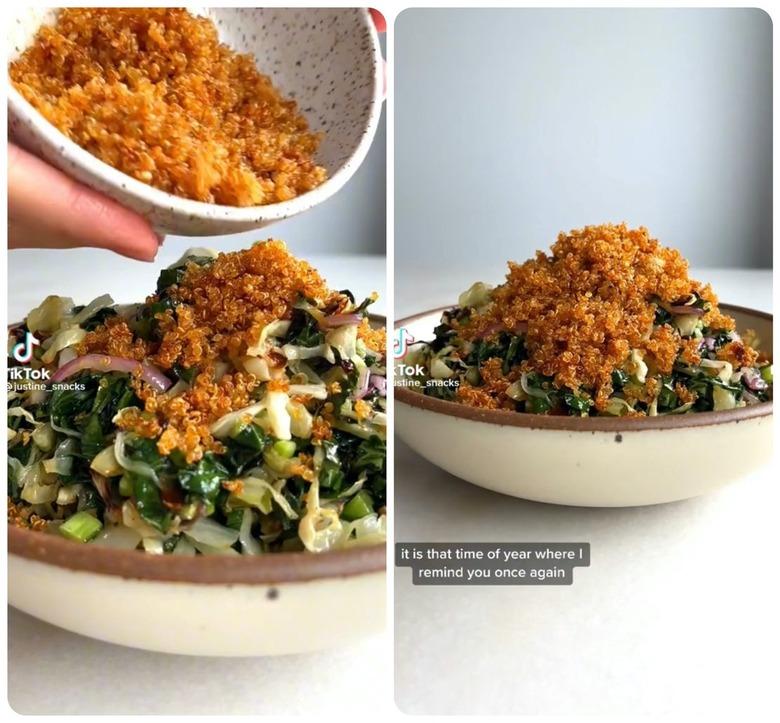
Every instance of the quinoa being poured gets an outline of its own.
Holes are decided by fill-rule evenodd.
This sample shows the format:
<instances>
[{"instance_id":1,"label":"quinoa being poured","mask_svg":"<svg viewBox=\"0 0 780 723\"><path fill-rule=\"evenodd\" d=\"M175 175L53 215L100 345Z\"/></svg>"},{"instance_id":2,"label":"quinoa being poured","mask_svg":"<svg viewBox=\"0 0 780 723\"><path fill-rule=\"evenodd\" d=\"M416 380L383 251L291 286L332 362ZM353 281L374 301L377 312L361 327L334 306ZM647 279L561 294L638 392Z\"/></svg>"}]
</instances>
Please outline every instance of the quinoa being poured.
<instances>
[{"instance_id":1,"label":"quinoa being poured","mask_svg":"<svg viewBox=\"0 0 780 723\"><path fill-rule=\"evenodd\" d=\"M9 354L9 365L25 366L50 379L45 385L18 382L8 397L9 521L32 529L56 531L73 540L177 554L248 554L303 549L315 552L385 540L386 411L385 332L371 327L366 312L375 295L358 304L349 291L333 291L310 265L290 255L282 241L268 240L241 252L220 254L196 248L160 274L155 293L140 304L118 307L107 294L82 307L70 299L51 295L10 333L9 350L32 333L39 343L29 364L20 365Z\"/></svg>"},{"instance_id":2,"label":"quinoa being poured","mask_svg":"<svg viewBox=\"0 0 780 723\"><path fill-rule=\"evenodd\" d=\"M549 255L541 252L523 264L510 262L505 283L495 288L478 282L460 296L458 306L445 311L432 341L413 348L403 365L420 364L424 371L416 388L429 395L477 407L543 414L600 415L653 415L729 409L772 399L772 368L768 358L757 349L759 341L750 330L740 336L732 318L720 312L713 289L689 278L687 262L678 251L661 246L644 228L630 229L623 224L595 226L560 234Z\"/></svg>"},{"instance_id":3,"label":"quinoa being poured","mask_svg":"<svg viewBox=\"0 0 780 723\"><path fill-rule=\"evenodd\" d=\"M42 26L30 47L10 65L10 79L22 96L67 137L106 163L143 182L180 197L229 206L263 205L289 200L322 184L327 172L313 160L322 135L311 132L295 101L285 98L268 77L258 72L253 56L238 54L219 42L216 26L210 19L194 16L185 10L169 8L68 8L59 10L54 26Z\"/></svg>"}]
</instances>

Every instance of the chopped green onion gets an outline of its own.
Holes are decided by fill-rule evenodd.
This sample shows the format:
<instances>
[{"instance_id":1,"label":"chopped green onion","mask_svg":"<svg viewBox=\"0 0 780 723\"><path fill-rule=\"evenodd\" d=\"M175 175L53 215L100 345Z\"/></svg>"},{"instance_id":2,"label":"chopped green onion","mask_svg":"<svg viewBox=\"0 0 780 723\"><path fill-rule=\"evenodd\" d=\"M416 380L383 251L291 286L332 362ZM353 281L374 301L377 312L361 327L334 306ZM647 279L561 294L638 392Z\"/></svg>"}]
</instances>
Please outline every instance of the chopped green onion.
<instances>
[{"instance_id":1,"label":"chopped green onion","mask_svg":"<svg viewBox=\"0 0 780 723\"><path fill-rule=\"evenodd\" d=\"M296 451L296 443L290 440L279 440L273 444L272 448L274 452L285 459L289 459L293 457Z\"/></svg>"},{"instance_id":2,"label":"chopped green onion","mask_svg":"<svg viewBox=\"0 0 780 723\"><path fill-rule=\"evenodd\" d=\"M74 541L85 543L97 536L103 527L101 522L92 515L85 511L75 513L59 527L60 533L67 538Z\"/></svg>"},{"instance_id":3,"label":"chopped green onion","mask_svg":"<svg viewBox=\"0 0 780 723\"><path fill-rule=\"evenodd\" d=\"M119 492L121 496L126 497L131 497L133 493L133 484L132 480L129 475L125 474L120 478L119 483Z\"/></svg>"},{"instance_id":4,"label":"chopped green onion","mask_svg":"<svg viewBox=\"0 0 780 723\"><path fill-rule=\"evenodd\" d=\"M342 511L341 517L347 521L351 521L359 519L373 513L373 500L370 494L365 490L360 490L344 507Z\"/></svg>"}]
</instances>

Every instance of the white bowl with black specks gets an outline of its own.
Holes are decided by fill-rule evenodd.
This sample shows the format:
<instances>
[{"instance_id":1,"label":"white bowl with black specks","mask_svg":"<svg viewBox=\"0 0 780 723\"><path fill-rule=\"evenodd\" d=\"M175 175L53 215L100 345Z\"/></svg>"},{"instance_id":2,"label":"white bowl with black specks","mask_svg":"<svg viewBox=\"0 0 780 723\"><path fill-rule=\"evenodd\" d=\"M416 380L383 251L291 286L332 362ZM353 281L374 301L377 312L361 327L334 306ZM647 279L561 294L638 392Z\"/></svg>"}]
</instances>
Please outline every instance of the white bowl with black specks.
<instances>
[{"instance_id":1,"label":"white bowl with black specks","mask_svg":"<svg viewBox=\"0 0 780 723\"><path fill-rule=\"evenodd\" d=\"M159 232L193 236L226 234L260 228L308 210L332 196L347 182L366 156L378 124L383 100L383 63L377 33L367 8L331 8L293 9L271 8L189 8L191 12L211 18L218 28L220 40L237 52L255 55L259 67L285 95L297 101L312 130L325 133L315 158L328 171L328 179L316 188L289 201L260 206L234 207L203 203L166 193L131 177L100 160L64 136L38 112L13 87L9 87L9 135L12 140L82 182L145 216ZM33 41L39 26L55 22L57 9L18 7L6 31L11 61Z\"/></svg>"}]
</instances>

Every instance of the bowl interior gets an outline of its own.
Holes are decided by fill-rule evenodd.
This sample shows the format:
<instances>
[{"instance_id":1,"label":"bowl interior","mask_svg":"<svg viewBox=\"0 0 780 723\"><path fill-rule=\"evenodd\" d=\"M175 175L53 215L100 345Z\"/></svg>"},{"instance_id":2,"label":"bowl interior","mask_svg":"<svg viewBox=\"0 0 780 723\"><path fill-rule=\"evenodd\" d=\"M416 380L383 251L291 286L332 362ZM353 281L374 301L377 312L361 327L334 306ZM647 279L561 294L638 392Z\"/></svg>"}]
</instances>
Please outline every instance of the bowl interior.
<instances>
[{"instance_id":1,"label":"bowl interior","mask_svg":"<svg viewBox=\"0 0 780 723\"><path fill-rule=\"evenodd\" d=\"M220 39L234 50L254 55L260 72L269 75L283 94L296 100L313 130L326 133L316 157L331 176L355 154L366 131L371 125L376 91L377 65L379 60L376 36L365 10L358 8L190 8L190 12L210 18L217 27ZM54 23L58 10L18 6L8 26L7 37L10 61L32 43L39 26Z\"/></svg>"}]
</instances>

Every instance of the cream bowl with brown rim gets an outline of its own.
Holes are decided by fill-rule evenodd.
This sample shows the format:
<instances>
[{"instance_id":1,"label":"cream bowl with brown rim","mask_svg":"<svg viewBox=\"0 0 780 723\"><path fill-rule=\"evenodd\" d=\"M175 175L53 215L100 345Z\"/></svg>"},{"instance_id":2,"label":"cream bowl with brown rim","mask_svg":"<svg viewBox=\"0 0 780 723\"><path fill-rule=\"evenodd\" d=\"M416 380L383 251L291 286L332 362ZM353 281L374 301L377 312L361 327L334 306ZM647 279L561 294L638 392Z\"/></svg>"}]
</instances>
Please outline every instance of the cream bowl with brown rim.
<instances>
[{"instance_id":1,"label":"cream bowl with brown rim","mask_svg":"<svg viewBox=\"0 0 780 723\"><path fill-rule=\"evenodd\" d=\"M159 556L132 550L118 550L76 543L54 535L10 526L8 532L8 602L23 612L73 632L113 643L160 652L207 656L260 656L308 652L333 648L383 629L385 621L385 545L375 545L325 553L282 553L260 556Z\"/></svg>"},{"instance_id":2,"label":"cream bowl with brown rim","mask_svg":"<svg viewBox=\"0 0 780 723\"><path fill-rule=\"evenodd\" d=\"M658 504L703 495L754 471L770 460L772 447L772 402L725 411L639 418L573 417L536 415L499 410L483 410L426 396L405 386L397 374L395 389L395 434L421 456L450 473L476 485L511 496L554 504L593 507L618 507ZM722 303L721 310L735 318L738 330L755 329L763 349L772 350L772 315ZM404 328L414 341L431 339L443 308L399 320L395 329Z\"/></svg>"},{"instance_id":3,"label":"cream bowl with brown rim","mask_svg":"<svg viewBox=\"0 0 780 723\"><path fill-rule=\"evenodd\" d=\"M34 617L67 630L104 641L152 651L187 655L239 657L304 653L335 648L384 630L386 611L386 545L357 546L326 553L284 552L253 556L193 556L155 555L137 550L111 549L92 544L76 543L59 536L8 525L8 603ZM385 326L385 317L370 315L372 326Z\"/></svg>"},{"instance_id":4,"label":"cream bowl with brown rim","mask_svg":"<svg viewBox=\"0 0 780 723\"><path fill-rule=\"evenodd\" d=\"M210 18L216 25L220 40L237 52L255 55L260 72L267 74L284 95L296 100L313 130L325 133L315 159L328 171L328 179L318 187L288 201L259 206L235 207L204 203L172 195L129 176L98 159L66 137L27 102L13 86L8 91L9 138L76 179L146 217L158 232L194 236L226 234L260 228L306 211L332 196L349 180L366 156L379 122L384 94L384 70L378 34L366 8L188 8L192 13ZM57 8L15 6L7 24L6 39L11 61L31 44L40 26L55 23Z\"/></svg>"}]
</instances>

